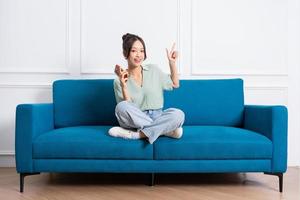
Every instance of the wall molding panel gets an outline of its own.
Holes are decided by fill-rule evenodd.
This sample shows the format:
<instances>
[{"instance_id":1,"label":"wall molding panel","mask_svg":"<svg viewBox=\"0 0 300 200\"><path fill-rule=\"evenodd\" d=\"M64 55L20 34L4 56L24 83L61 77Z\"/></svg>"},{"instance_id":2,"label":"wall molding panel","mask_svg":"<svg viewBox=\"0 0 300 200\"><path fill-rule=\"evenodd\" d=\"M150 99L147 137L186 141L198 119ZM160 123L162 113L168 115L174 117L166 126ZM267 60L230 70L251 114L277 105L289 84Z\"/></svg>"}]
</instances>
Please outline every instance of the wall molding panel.
<instances>
[{"instance_id":1,"label":"wall molding panel","mask_svg":"<svg viewBox=\"0 0 300 200\"><path fill-rule=\"evenodd\" d=\"M288 5L287 1L279 1L275 3L271 0L267 0L263 2L258 0L241 2L234 0L230 0L225 2L221 0L213 0L208 2L192 0L191 13L192 18L191 37L192 50L191 65L191 75L198 75L204 74L211 75L224 75L228 74L233 75L281 75L288 76L287 58L287 51L288 45L287 41L288 35L287 31L288 13ZM263 4L265 4L272 7L266 11ZM279 43L279 46L272 46L277 43ZM274 35L275 29L278 33ZM242 61L239 57L245 58ZM250 14L255 12L255 16Z\"/></svg>"},{"instance_id":2,"label":"wall molding panel","mask_svg":"<svg viewBox=\"0 0 300 200\"><path fill-rule=\"evenodd\" d=\"M0 19L0 29L10 32L10 34L6 33L1 35L0 40L0 73L46 73L67 74L68 72L69 52L69 31L68 27L69 19L69 0L52 0L44 1L28 0L25 5L21 0L15 0L7 4L7 12L2 13L4 16L2 22ZM58 29L61 33L51 33L50 31L56 30ZM31 4L33 4L40 9L33 9ZM50 13L56 13L55 18ZM6 24L12 24L15 26L10 26ZM56 16L60 14L63 16Z\"/></svg>"},{"instance_id":3,"label":"wall molding panel","mask_svg":"<svg viewBox=\"0 0 300 200\"><path fill-rule=\"evenodd\" d=\"M119 16L109 19L101 17L101 13L105 16L110 14L110 12L106 11L113 7L113 1L110 3L105 3L103 8L100 7L101 2L97 1L93 1L81 0L81 48L81 74L108 74L112 75L114 66L118 63L122 65L126 64L125 59L123 59L121 46L122 44L121 36L127 32L131 33L135 33L142 36L146 44L148 55L148 61L155 64L164 63L163 66L166 66L166 61L165 48L171 48L172 42L176 42L176 46L179 51L181 51L180 31L181 13L180 0L174 1L170 0L164 1L155 0L150 2L145 2L146 5L141 6L137 14L139 15L140 19L136 19L136 16L129 14L136 12L134 6L138 0L124 1L126 3L124 4L118 1L120 5L120 12L117 7L113 12L122 13L121 8L127 5L129 9L121 20ZM152 34L147 31L146 32L135 27L137 25L143 28L152 27L159 30L159 26L166 26L167 28L160 34ZM99 31L99 34L93 33L94 27L102 26L104 22L112 25L111 29L113 33L108 33L104 30ZM134 24L126 23L124 24L124 18L136 20ZM165 44L170 46L167 46L160 44L162 40L171 41ZM174 16L175 14L176 18L169 22L172 19L168 16ZM159 49L161 53L160 54L156 53L155 49ZM112 37L108 43L107 39L108 35ZM173 39L166 39L169 35L173 37ZM149 10L156 10L155 14ZM107 50L109 46L114 50ZM104 39L100 37L102 32ZM95 7L99 9L95 10L94 11ZM129 11L133 8L132 12Z\"/></svg>"},{"instance_id":4,"label":"wall molding panel","mask_svg":"<svg viewBox=\"0 0 300 200\"><path fill-rule=\"evenodd\" d=\"M7 156L11 155L15 155L15 151L7 151L1 150L0 152L0 156L4 156L3 155Z\"/></svg>"}]
</instances>

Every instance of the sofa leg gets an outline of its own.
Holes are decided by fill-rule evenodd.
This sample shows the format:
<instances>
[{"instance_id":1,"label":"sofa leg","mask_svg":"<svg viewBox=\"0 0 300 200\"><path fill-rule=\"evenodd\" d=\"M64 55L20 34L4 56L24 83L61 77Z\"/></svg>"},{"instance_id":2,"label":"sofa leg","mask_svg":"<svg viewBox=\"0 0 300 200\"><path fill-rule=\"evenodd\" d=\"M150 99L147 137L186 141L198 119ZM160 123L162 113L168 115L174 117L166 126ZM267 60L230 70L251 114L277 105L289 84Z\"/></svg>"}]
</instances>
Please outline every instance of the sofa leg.
<instances>
[{"instance_id":1,"label":"sofa leg","mask_svg":"<svg viewBox=\"0 0 300 200\"><path fill-rule=\"evenodd\" d=\"M23 193L24 189L24 180L25 176L34 175L39 174L41 173L20 173L20 192Z\"/></svg>"},{"instance_id":2,"label":"sofa leg","mask_svg":"<svg viewBox=\"0 0 300 200\"><path fill-rule=\"evenodd\" d=\"M151 180L149 186L154 186L155 182L155 173L151 173Z\"/></svg>"},{"instance_id":3,"label":"sofa leg","mask_svg":"<svg viewBox=\"0 0 300 200\"><path fill-rule=\"evenodd\" d=\"M266 173L266 172L263 174L272 175L278 176L279 180L279 190L282 194L283 188L283 173Z\"/></svg>"}]
</instances>

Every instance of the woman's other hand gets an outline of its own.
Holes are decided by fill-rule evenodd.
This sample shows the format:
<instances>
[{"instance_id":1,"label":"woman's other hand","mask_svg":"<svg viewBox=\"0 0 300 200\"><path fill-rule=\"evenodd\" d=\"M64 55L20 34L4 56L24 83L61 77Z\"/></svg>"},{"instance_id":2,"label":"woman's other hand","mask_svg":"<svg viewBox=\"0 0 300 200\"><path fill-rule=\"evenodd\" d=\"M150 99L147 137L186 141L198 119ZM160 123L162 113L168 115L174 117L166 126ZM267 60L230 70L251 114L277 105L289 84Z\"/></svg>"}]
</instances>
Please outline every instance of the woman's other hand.
<instances>
[{"instance_id":1,"label":"woman's other hand","mask_svg":"<svg viewBox=\"0 0 300 200\"><path fill-rule=\"evenodd\" d=\"M177 69L176 65L176 61L178 57L178 53L179 52L175 51L175 44L174 42L170 51L170 53L168 49L166 49L166 51L169 62L170 69L171 73L171 77L173 84L173 88L179 88L179 81Z\"/></svg>"},{"instance_id":2,"label":"woman's other hand","mask_svg":"<svg viewBox=\"0 0 300 200\"><path fill-rule=\"evenodd\" d=\"M166 48L167 57L169 61L169 64L175 64L176 61L178 57L178 53L175 49L175 44L174 42L170 51Z\"/></svg>"}]
</instances>

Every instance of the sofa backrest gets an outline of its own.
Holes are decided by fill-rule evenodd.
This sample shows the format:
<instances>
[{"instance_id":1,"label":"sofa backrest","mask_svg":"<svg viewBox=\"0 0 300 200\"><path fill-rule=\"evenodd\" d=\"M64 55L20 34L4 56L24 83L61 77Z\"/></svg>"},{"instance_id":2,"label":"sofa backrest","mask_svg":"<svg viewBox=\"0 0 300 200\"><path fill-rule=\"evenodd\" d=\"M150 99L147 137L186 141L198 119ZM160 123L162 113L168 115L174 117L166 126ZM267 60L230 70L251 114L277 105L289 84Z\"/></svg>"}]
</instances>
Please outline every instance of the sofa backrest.
<instances>
[{"instance_id":1,"label":"sofa backrest","mask_svg":"<svg viewBox=\"0 0 300 200\"><path fill-rule=\"evenodd\" d=\"M236 126L240 126L242 122L244 105L243 84L243 80L239 79L222 79L217 80L180 80L180 88L165 93L165 108L173 107L181 109L185 112L185 125L213 125ZM116 104L113 88L113 80L107 79L98 80L92 79L90 80L58 80L53 83L54 122L56 128L72 126L89 125L117 125L117 121L114 113Z\"/></svg>"},{"instance_id":2,"label":"sofa backrest","mask_svg":"<svg viewBox=\"0 0 300 200\"><path fill-rule=\"evenodd\" d=\"M71 126L88 125L117 125L117 121L115 115L115 107L116 105L113 88L113 80L104 79L100 80L58 80L53 83L53 92L54 114L54 122L56 128Z\"/></svg>"},{"instance_id":3,"label":"sofa backrest","mask_svg":"<svg viewBox=\"0 0 300 200\"><path fill-rule=\"evenodd\" d=\"M213 80L181 80L179 88L172 91L165 92L165 108L174 107L183 110L185 114L185 125L212 125L233 126L237 127L241 126L243 119L244 104L243 79L221 79Z\"/></svg>"}]
</instances>

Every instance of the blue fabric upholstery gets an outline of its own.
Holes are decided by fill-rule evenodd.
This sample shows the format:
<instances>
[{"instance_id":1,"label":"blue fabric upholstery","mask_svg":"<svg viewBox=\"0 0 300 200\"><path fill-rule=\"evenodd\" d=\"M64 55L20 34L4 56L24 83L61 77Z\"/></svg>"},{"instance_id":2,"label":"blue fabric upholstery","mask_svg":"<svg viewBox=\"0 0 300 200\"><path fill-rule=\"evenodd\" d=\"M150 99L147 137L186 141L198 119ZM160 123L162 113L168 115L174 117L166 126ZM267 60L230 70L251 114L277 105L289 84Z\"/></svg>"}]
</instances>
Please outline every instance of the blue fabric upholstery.
<instances>
[{"instance_id":1,"label":"blue fabric upholstery","mask_svg":"<svg viewBox=\"0 0 300 200\"><path fill-rule=\"evenodd\" d=\"M258 133L251 131L239 128L219 126L185 126L183 137L179 140L167 137L160 138L154 145L154 159L167 160L186 160L190 159L199 160L207 160L242 159L268 159L272 158L272 142L266 137Z\"/></svg>"},{"instance_id":2,"label":"blue fabric upholstery","mask_svg":"<svg viewBox=\"0 0 300 200\"><path fill-rule=\"evenodd\" d=\"M72 126L89 125L117 125L117 121L114 112L116 103L115 100L113 88L113 80L59 80L54 82L53 87L54 116L55 128Z\"/></svg>"},{"instance_id":3,"label":"blue fabric upholstery","mask_svg":"<svg viewBox=\"0 0 300 200\"><path fill-rule=\"evenodd\" d=\"M185 134L181 140L171 139L167 137L162 138L154 144L156 150L154 153L154 159L176 159L178 160L197 159L268 159L272 158L272 144L270 140L263 135L250 131L244 129L218 126L188 126L184 128ZM110 126L84 126L82 127L74 127L57 129L40 135L33 143L33 158L37 159L46 158L60 158L97 159L153 159L153 147L144 140L127 140L110 137L107 133Z\"/></svg>"},{"instance_id":4,"label":"blue fabric upholstery","mask_svg":"<svg viewBox=\"0 0 300 200\"><path fill-rule=\"evenodd\" d=\"M255 160L250 159L228 160L112 160L68 159L34 159L33 161L36 171L43 172L100 172L123 173L193 173L200 172L198 173L236 172L270 172L271 161L268 159L259 159Z\"/></svg>"},{"instance_id":5,"label":"blue fabric upholstery","mask_svg":"<svg viewBox=\"0 0 300 200\"><path fill-rule=\"evenodd\" d=\"M285 172L287 167L287 109L283 106L268 106L244 105L243 83L241 79L221 80L181 80L179 89L165 93L165 108L174 107L182 109L185 113L186 118L183 137L179 140L165 137L161 137L152 145L145 140L126 140L108 136L107 131L111 126L118 125L114 112L116 103L114 96L112 80L58 80L53 83L53 104L26 104L18 105L16 112L16 137L15 146L17 171L21 173L48 172L139 172L143 173L192 172L268 172L272 173Z\"/></svg>"},{"instance_id":6,"label":"blue fabric upholstery","mask_svg":"<svg viewBox=\"0 0 300 200\"><path fill-rule=\"evenodd\" d=\"M185 111L185 125L213 125L236 126L241 126L243 118L244 103L243 86L243 81L240 79L221 79L219 80L182 80L180 83L180 88L170 92L165 92L165 108L175 107ZM59 80L54 82L53 89L53 95L55 122L55 127L62 127L86 125L116 125L117 123L114 113L114 109L116 104L113 91L113 84L112 80Z\"/></svg>"},{"instance_id":7,"label":"blue fabric upholstery","mask_svg":"<svg viewBox=\"0 0 300 200\"><path fill-rule=\"evenodd\" d=\"M247 129L259 132L267 137L272 141L273 147L272 168L272 172L285 172L287 169L287 123L288 117L287 108L284 106L269 106L249 105L245 105L245 117L244 128Z\"/></svg>"},{"instance_id":8,"label":"blue fabric upholstery","mask_svg":"<svg viewBox=\"0 0 300 200\"><path fill-rule=\"evenodd\" d=\"M80 127L74 127L62 128L50 131L40 135L33 143L33 155L34 159L40 158L49 159L57 158L80 159L153 159L153 146L148 144L148 142L144 140L126 140L119 138L115 138L108 135L108 130L111 126L82 126Z\"/></svg>"},{"instance_id":9,"label":"blue fabric upholstery","mask_svg":"<svg viewBox=\"0 0 300 200\"><path fill-rule=\"evenodd\" d=\"M16 109L16 119L15 138L16 166L18 172L33 172L32 151L32 141L41 134L50 130L54 129L53 116L53 104L19 104Z\"/></svg>"},{"instance_id":10,"label":"blue fabric upholstery","mask_svg":"<svg viewBox=\"0 0 300 200\"><path fill-rule=\"evenodd\" d=\"M185 125L214 125L233 126L238 127L242 125L243 120L244 104L243 83L242 79L222 79L218 80L180 80L180 88L165 93L165 108L173 107L181 109L185 112Z\"/></svg>"}]
</instances>

